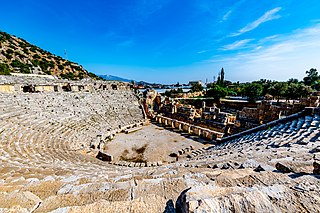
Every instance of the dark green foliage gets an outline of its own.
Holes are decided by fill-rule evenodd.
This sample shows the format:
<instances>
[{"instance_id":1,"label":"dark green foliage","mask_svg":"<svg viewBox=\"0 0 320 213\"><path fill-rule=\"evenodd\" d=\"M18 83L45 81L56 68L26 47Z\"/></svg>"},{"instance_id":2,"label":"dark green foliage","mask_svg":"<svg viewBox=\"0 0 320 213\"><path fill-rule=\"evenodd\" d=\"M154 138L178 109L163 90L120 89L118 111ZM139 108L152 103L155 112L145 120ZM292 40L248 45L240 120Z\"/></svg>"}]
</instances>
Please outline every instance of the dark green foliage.
<instances>
[{"instance_id":1,"label":"dark green foliage","mask_svg":"<svg viewBox=\"0 0 320 213\"><path fill-rule=\"evenodd\" d=\"M320 80L320 75L318 73L317 69L313 68L312 68L308 71L306 71L307 76L303 79L305 85L310 86L314 89L317 90L319 90L320 88L319 82Z\"/></svg>"},{"instance_id":2,"label":"dark green foliage","mask_svg":"<svg viewBox=\"0 0 320 213\"><path fill-rule=\"evenodd\" d=\"M300 90L301 88L299 84L297 83L290 83L288 86L288 90L287 90L285 95L287 99L287 100L294 99L292 100L300 98Z\"/></svg>"},{"instance_id":3,"label":"dark green foliage","mask_svg":"<svg viewBox=\"0 0 320 213\"><path fill-rule=\"evenodd\" d=\"M60 76L70 79L81 79L86 77L86 72L81 66L69 61L63 59L62 57L54 55L49 52L29 43L21 38L16 39L12 36L4 32L0 32L0 47L7 49L6 51L2 50L0 53L6 58L6 63L8 63L8 67L13 69L22 73L30 73L32 66L39 66L43 72L47 74L51 74L51 71L58 66L60 71L70 71L67 73ZM27 57L31 61L32 65L26 64L18 59L26 59ZM100 79L99 77L93 74L92 77L95 79ZM17 60L10 61L17 56ZM24 52L14 50L20 49Z\"/></svg>"},{"instance_id":4,"label":"dark green foliage","mask_svg":"<svg viewBox=\"0 0 320 213\"><path fill-rule=\"evenodd\" d=\"M35 66L39 66L40 62L39 60L35 59L30 61L32 62L31 63Z\"/></svg>"},{"instance_id":5,"label":"dark green foliage","mask_svg":"<svg viewBox=\"0 0 320 213\"><path fill-rule=\"evenodd\" d=\"M15 52L11 49L7 49L6 53L9 54L13 54Z\"/></svg>"},{"instance_id":6,"label":"dark green foliage","mask_svg":"<svg viewBox=\"0 0 320 213\"><path fill-rule=\"evenodd\" d=\"M32 56L34 57L32 58L38 59L42 58L37 54L36 54Z\"/></svg>"},{"instance_id":7,"label":"dark green foliage","mask_svg":"<svg viewBox=\"0 0 320 213\"><path fill-rule=\"evenodd\" d=\"M221 78L219 73L217 80L217 85L221 85Z\"/></svg>"},{"instance_id":8,"label":"dark green foliage","mask_svg":"<svg viewBox=\"0 0 320 213\"><path fill-rule=\"evenodd\" d=\"M45 60L41 60L40 62L39 60L39 65L42 70L43 72L44 70L44 72L48 70L49 66L48 62Z\"/></svg>"},{"instance_id":9,"label":"dark green foliage","mask_svg":"<svg viewBox=\"0 0 320 213\"><path fill-rule=\"evenodd\" d=\"M24 64L17 60L13 60L11 63L12 68L13 67L17 67L18 68L24 66Z\"/></svg>"},{"instance_id":10,"label":"dark green foliage","mask_svg":"<svg viewBox=\"0 0 320 213\"><path fill-rule=\"evenodd\" d=\"M32 45L30 49L30 51L36 53L36 52L39 48L33 45Z\"/></svg>"},{"instance_id":11,"label":"dark green foliage","mask_svg":"<svg viewBox=\"0 0 320 213\"><path fill-rule=\"evenodd\" d=\"M223 67L219 73L217 80L217 84L220 86L224 86L225 85L224 82L225 72L224 74L224 69Z\"/></svg>"},{"instance_id":12,"label":"dark green foliage","mask_svg":"<svg viewBox=\"0 0 320 213\"><path fill-rule=\"evenodd\" d=\"M74 73L70 72L68 72L64 74L60 74L60 77L64 79L73 80L75 80L76 79Z\"/></svg>"},{"instance_id":13,"label":"dark green foliage","mask_svg":"<svg viewBox=\"0 0 320 213\"><path fill-rule=\"evenodd\" d=\"M78 71L81 71L81 67L79 66L71 65L71 68Z\"/></svg>"},{"instance_id":14,"label":"dark green foliage","mask_svg":"<svg viewBox=\"0 0 320 213\"><path fill-rule=\"evenodd\" d=\"M47 60L43 58L42 60L38 60L38 59L31 60L32 64L35 66L39 66L42 70L43 72L47 74L51 74L51 71L49 71L49 68L54 68L54 63L51 61L47 61Z\"/></svg>"},{"instance_id":15,"label":"dark green foliage","mask_svg":"<svg viewBox=\"0 0 320 213\"><path fill-rule=\"evenodd\" d=\"M285 94L287 94L288 87L288 83L286 82L275 82L269 89L269 94L276 98L277 98L278 102L280 98L285 96Z\"/></svg>"},{"instance_id":16,"label":"dark green foliage","mask_svg":"<svg viewBox=\"0 0 320 213\"><path fill-rule=\"evenodd\" d=\"M312 88L309 86L303 85L305 84L300 84L299 87L299 96L302 97L307 97L312 92Z\"/></svg>"},{"instance_id":17,"label":"dark green foliage","mask_svg":"<svg viewBox=\"0 0 320 213\"><path fill-rule=\"evenodd\" d=\"M91 78L98 80L104 80L104 79L100 77L93 73L89 72L88 71L88 76Z\"/></svg>"},{"instance_id":18,"label":"dark green foliage","mask_svg":"<svg viewBox=\"0 0 320 213\"><path fill-rule=\"evenodd\" d=\"M4 32L0 31L0 42L3 42L11 39L11 36L8 34Z\"/></svg>"},{"instance_id":19,"label":"dark green foliage","mask_svg":"<svg viewBox=\"0 0 320 213\"><path fill-rule=\"evenodd\" d=\"M6 51L3 50L2 53L1 51L2 55L3 55L9 60L13 58L12 53L14 52L10 49Z\"/></svg>"},{"instance_id":20,"label":"dark green foliage","mask_svg":"<svg viewBox=\"0 0 320 213\"><path fill-rule=\"evenodd\" d=\"M11 70L10 69L8 65L6 64L0 63L0 75L10 75Z\"/></svg>"},{"instance_id":21,"label":"dark green foliage","mask_svg":"<svg viewBox=\"0 0 320 213\"><path fill-rule=\"evenodd\" d=\"M220 85L220 86L224 86L224 68L222 68L220 74L220 79L221 77L220 82L221 80Z\"/></svg>"},{"instance_id":22,"label":"dark green foliage","mask_svg":"<svg viewBox=\"0 0 320 213\"><path fill-rule=\"evenodd\" d=\"M83 73L81 72L79 72L77 76L79 80L83 79L84 77Z\"/></svg>"},{"instance_id":23,"label":"dark green foliage","mask_svg":"<svg viewBox=\"0 0 320 213\"><path fill-rule=\"evenodd\" d=\"M206 93L207 98L208 97L211 97L215 99L216 101L220 101L221 98L223 98L228 95L228 91L227 88L222 87L217 84L213 84L210 88Z\"/></svg>"},{"instance_id":24,"label":"dark green foliage","mask_svg":"<svg viewBox=\"0 0 320 213\"><path fill-rule=\"evenodd\" d=\"M27 57L19 52L15 52L15 54L18 58L22 59L27 58Z\"/></svg>"},{"instance_id":25,"label":"dark green foliage","mask_svg":"<svg viewBox=\"0 0 320 213\"><path fill-rule=\"evenodd\" d=\"M245 96L247 96L249 101L253 101L253 102L257 100L262 94L262 89L263 91L262 85L257 83L250 83L245 86L244 91Z\"/></svg>"},{"instance_id":26,"label":"dark green foliage","mask_svg":"<svg viewBox=\"0 0 320 213\"><path fill-rule=\"evenodd\" d=\"M191 86L191 92L199 92L203 91L203 86L199 83L198 82L194 84Z\"/></svg>"},{"instance_id":27,"label":"dark green foliage","mask_svg":"<svg viewBox=\"0 0 320 213\"><path fill-rule=\"evenodd\" d=\"M23 73L27 74L31 73L30 69L30 65L26 64L23 63L17 60L13 60L10 65L15 68L18 68L21 73Z\"/></svg>"},{"instance_id":28,"label":"dark green foliage","mask_svg":"<svg viewBox=\"0 0 320 213\"><path fill-rule=\"evenodd\" d=\"M299 82L299 80L297 79L292 78L287 81L288 83L289 86L291 83L298 84Z\"/></svg>"},{"instance_id":29,"label":"dark green foliage","mask_svg":"<svg viewBox=\"0 0 320 213\"><path fill-rule=\"evenodd\" d=\"M65 61L64 64L66 66L71 66L71 62L69 61Z\"/></svg>"},{"instance_id":30,"label":"dark green foliage","mask_svg":"<svg viewBox=\"0 0 320 213\"><path fill-rule=\"evenodd\" d=\"M60 64L58 64L58 69L60 70L64 70L64 66Z\"/></svg>"}]
</instances>

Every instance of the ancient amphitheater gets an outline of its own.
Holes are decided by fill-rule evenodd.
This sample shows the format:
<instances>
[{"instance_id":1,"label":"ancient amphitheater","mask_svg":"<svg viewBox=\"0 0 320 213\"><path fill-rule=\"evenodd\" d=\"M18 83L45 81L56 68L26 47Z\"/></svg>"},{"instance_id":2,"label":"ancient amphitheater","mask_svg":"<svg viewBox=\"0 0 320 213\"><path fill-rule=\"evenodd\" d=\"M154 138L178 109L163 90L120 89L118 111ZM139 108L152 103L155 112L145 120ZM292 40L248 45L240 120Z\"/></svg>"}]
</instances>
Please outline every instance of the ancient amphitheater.
<instances>
[{"instance_id":1,"label":"ancient amphitheater","mask_svg":"<svg viewBox=\"0 0 320 213\"><path fill-rule=\"evenodd\" d=\"M320 144L320 113L318 108L307 108L302 112L284 119L238 135L222 139L221 143L214 145L204 145L197 142L193 146L179 150L180 157L178 161L171 162L157 161L149 162L103 161L96 158L97 151L118 137L118 133L136 129L147 122L138 98L128 85L114 82L86 81L76 82L51 79L42 79L1 76L0 81L0 207L0 212L320 212L320 166L319 162ZM158 138L170 130L150 123L160 131Z\"/></svg>"}]
</instances>

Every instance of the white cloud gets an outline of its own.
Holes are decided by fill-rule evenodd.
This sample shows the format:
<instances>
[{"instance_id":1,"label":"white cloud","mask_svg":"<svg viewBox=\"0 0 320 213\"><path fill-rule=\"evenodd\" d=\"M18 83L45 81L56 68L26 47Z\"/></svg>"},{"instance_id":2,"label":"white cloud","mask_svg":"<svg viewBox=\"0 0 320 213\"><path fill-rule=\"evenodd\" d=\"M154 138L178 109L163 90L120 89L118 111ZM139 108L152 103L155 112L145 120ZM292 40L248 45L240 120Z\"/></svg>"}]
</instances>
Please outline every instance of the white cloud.
<instances>
[{"instance_id":1,"label":"white cloud","mask_svg":"<svg viewBox=\"0 0 320 213\"><path fill-rule=\"evenodd\" d=\"M231 34L232 37L237 36L238 36L245 33L253 30L263 23L265 23L265 22L281 18L281 16L277 14L281 9L281 7L276 7L278 8L275 8L266 12L265 13L265 14L261 16L261 17L254 21L248 24L243 28L241 29L236 33Z\"/></svg>"},{"instance_id":2,"label":"white cloud","mask_svg":"<svg viewBox=\"0 0 320 213\"><path fill-rule=\"evenodd\" d=\"M226 12L224 16L223 16L221 21L219 22L222 22L227 21L230 16L231 15L233 11L231 10L230 9L227 13Z\"/></svg>"},{"instance_id":3,"label":"white cloud","mask_svg":"<svg viewBox=\"0 0 320 213\"><path fill-rule=\"evenodd\" d=\"M320 63L319 57L320 53L320 24L317 24L312 27L298 30L289 35L277 35L277 37L270 37L261 40L271 40L274 44L264 47L260 39L258 47L257 47L250 51L246 52L241 52L240 54L230 55L227 57L220 57L210 61L214 65L218 64L229 69L233 78L229 80L255 80L263 78L278 80L286 80L292 77L302 79L305 75L305 71L313 67L320 69Z\"/></svg>"},{"instance_id":4,"label":"white cloud","mask_svg":"<svg viewBox=\"0 0 320 213\"><path fill-rule=\"evenodd\" d=\"M240 40L228 45L223 46L221 49L222 50L235 50L241 48L242 48L248 43L253 40L251 39L243 39L245 40Z\"/></svg>"}]
</instances>

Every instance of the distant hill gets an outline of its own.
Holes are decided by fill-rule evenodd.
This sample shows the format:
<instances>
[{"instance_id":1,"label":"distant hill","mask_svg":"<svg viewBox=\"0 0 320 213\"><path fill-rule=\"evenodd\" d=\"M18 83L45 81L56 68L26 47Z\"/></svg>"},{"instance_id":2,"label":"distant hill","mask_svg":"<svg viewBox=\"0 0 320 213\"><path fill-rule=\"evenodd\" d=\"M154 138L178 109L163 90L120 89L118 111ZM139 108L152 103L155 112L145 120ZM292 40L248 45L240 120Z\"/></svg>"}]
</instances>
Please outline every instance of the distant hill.
<instances>
[{"instance_id":1,"label":"distant hill","mask_svg":"<svg viewBox=\"0 0 320 213\"><path fill-rule=\"evenodd\" d=\"M127 79L116 76L110 75L97 75L100 77L105 80L112 81L118 81L127 82L131 82L132 80Z\"/></svg>"},{"instance_id":2,"label":"distant hill","mask_svg":"<svg viewBox=\"0 0 320 213\"><path fill-rule=\"evenodd\" d=\"M16 37L0 31L0 74L5 75L12 73L39 74L52 75L57 77L62 78L73 80L89 77L96 79L98 76L85 70L82 66L74 62L69 61L62 58L29 43L23 39Z\"/></svg>"}]
</instances>

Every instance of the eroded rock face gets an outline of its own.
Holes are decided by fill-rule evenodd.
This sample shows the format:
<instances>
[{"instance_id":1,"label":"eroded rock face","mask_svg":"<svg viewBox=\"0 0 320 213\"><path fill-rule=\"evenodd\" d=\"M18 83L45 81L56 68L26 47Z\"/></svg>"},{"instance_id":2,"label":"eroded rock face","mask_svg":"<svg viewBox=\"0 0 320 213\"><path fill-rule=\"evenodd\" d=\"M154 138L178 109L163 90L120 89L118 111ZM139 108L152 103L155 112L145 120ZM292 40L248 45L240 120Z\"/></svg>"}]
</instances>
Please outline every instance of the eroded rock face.
<instances>
[{"instance_id":1,"label":"eroded rock face","mask_svg":"<svg viewBox=\"0 0 320 213\"><path fill-rule=\"evenodd\" d=\"M193 186L183 191L177 200L176 207L177 212L187 213L188 212L277 212L312 211L316 212L320 210L320 197L319 190L310 183L319 182L315 177L304 176L296 179L295 180L285 174L277 174L269 175L273 173L265 174L248 174L243 177L239 174L232 177L231 170L226 174L220 173L226 178L225 181L229 182L228 187L222 186L218 183L221 181L216 181L210 184L206 184L203 182L197 186Z\"/></svg>"}]
</instances>

